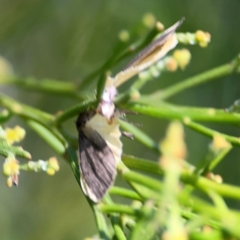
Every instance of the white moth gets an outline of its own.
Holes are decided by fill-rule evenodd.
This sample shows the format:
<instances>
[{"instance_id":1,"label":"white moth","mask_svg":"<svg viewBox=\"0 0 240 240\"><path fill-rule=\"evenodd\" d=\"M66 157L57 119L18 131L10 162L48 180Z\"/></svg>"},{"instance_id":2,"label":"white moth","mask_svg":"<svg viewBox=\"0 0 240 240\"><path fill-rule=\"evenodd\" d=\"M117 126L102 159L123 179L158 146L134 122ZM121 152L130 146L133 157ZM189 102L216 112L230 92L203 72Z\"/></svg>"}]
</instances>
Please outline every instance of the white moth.
<instances>
[{"instance_id":1,"label":"white moth","mask_svg":"<svg viewBox=\"0 0 240 240\"><path fill-rule=\"evenodd\" d=\"M118 118L115 108L114 99L117 94L117 87L127 80L153 64L167 54L167 52L176 46L177 40L175 33L176 29L180 26L183 20L180 20L164 32L136 56L127 66L124 70L119 73L113 78L108 78L105 87L102 97L97 109L84 112L79 114L76 124L79 135L79 165L81 176L81 186L85 195L89 197L94 202L99 202L113 183L116 176L116 168L119 161L121 161L122 149L122 142L120 141L121 133L119 129Z\"/></svg>"}]
</instances>

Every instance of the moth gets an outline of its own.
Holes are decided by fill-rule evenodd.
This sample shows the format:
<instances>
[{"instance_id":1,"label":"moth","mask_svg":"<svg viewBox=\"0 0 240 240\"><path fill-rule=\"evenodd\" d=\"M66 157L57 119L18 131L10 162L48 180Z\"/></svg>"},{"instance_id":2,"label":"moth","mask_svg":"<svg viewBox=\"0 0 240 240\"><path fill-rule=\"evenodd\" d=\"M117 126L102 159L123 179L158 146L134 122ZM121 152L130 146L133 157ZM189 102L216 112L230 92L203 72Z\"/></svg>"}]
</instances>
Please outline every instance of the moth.
<instances>
[{"instance_id":1,"label":"moth","mask_svg":"<svg viewBox=\"0 0 240 240\"><path fill-rule=\"evenodd\" d=\"M99 202L102 198L108 189L113 184L116 174L116 168L118 163L121 159L122 151L122 142L120 141L121 133L119 129L119 125L115 116L111 117L111 122L107 121L105 117L93 110L81 113L80 112L76 123L78 132L79 146L79 165L81 177L80 178L81 186L84 193L86 195L94 202Z\"/></svg>"},{"instance_id":2,"label":"moth","mask_svg":"<svg viewBox=\"0 0 240 240\"><path fill-rule=\"evenodd\" d=\"M117 94L117 87L122 83L153 64L165 55L169 51L177 45L177 39L175 33L176 29L180 26L183 20L182 19L162 33L160 37L157 38L144 49L128 64L126 68L119 73L113 78L109 77L106 82L105 88L101 99L97 109L87 111L80 113L76 122L76 126L78 131L79 155L80 180L82 189L85 195L89 197L92 201L96 203L100 201L114 181L117 173L116 171L117 165L121 160L122 150L121 133L119 128L118 119L119 115L115 108L114 99Z\"/></svg>"}]
</instances>

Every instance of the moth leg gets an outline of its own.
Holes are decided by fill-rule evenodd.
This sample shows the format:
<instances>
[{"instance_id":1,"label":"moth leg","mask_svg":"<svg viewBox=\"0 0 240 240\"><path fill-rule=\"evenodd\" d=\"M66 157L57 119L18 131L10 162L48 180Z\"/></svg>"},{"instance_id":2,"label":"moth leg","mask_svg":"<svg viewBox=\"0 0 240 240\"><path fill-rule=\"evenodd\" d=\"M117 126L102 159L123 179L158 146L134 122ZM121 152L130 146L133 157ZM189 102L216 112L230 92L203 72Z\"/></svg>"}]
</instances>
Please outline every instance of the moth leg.
<instances>
[{"instance_id":1,"label":"moth leg","mask_svg":"<svg viewBox=\"0 0 240 240\"><path fill-rule=\"evenodd\" d=\"M134 140L134 135L132 133L124 131L121 132L123 136L128 138L132 140Z\"/></svg>"}]
</instances>

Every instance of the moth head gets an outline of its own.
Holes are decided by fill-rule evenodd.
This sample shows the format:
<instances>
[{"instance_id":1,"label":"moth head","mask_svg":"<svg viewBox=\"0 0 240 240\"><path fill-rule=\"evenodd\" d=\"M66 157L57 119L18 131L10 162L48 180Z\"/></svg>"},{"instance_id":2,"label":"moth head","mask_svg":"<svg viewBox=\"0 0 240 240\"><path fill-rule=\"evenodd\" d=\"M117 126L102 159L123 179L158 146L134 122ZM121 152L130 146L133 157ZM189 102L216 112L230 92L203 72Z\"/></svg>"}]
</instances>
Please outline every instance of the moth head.
<instances>
[{"instance_id":1,"label":"moth head","mask_svg":"<svg viewBox=\"0 0 240 240\"><path fill-rule=\"evenodd\" d=\"M96 113L96 111L94 110L89 110L91 111L87 111L80 113L77 119L76 124L77 129L79 129L79 130L83 128L86 124Z\"/></svg>"},{"instance_id":2,"label":"moth head","mask_svg":"<svg viewBox=\"0 0 240 240\"><path fill-rule=\"evenodd\" d=\"M105 117L108 121L113 117L115 110L114 100L116 95L117 95L117 90L113 83L112 79L109 77L107 80L100 103L99 104L97 110L98 113Z\"/></svg>"}]
</instances>

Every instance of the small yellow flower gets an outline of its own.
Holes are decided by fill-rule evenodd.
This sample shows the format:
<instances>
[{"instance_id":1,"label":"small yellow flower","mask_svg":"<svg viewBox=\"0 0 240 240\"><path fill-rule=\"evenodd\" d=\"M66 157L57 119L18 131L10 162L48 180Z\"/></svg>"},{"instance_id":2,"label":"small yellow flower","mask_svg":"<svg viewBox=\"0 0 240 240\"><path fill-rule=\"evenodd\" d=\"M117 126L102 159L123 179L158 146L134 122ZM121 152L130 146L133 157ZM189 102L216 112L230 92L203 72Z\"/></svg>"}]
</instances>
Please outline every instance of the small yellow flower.
<instances>
[{"instance_id":1,"label":"small yellow flower","mask_svg":"<svg viewBox=\"0 0 240 240\"><path fill-rule=\"evenodd\" d=\"M183 127L181 123L176 121L171 123L168 128L167 131L165 139L161 141L160 145L163 155L160 157L159 162L162 168L166 170L175 168L178 172L178 169L182 168L184 159L186 158L187 152L187 148L186 144L184 140L184 131Z\"/></svg>"},{"instance_id":2,"label":"small yellow flower","mask_svg":"<svg viewBox=\"0 0 240 240\"><path fill-rule=\"evenodd\" d=\"M214 180L215 176L212 172L207 172L205 175L205 177L211 180Z\"/></svg>"},{"instance_id":3,"label":"small yellow flower","mask_svg":"<svg viewBox=\"0 0 240 240\"><path fill-rule=\"evenodd\" d=\"M55 157L51 157L48 162L49 163L49 167L55 170L55 171L59 171L60 167L59 168L59 164L56 158Z\"/></svg>"},{"instance_id":4,"label":"small yellow flower","mask_svg":"<svg viewBox=\"0 0 240 240\"><path fill-rule=\"evenodd\" d=\"M173 57L168 57L170 58L166 58L166 67L168 71L172 72L176 71L178 67L178 63L177 62Z\"/></svg>"},{"instance_id":5,"label":"small yellow flower","mask_svg":"<svg viewBox=\"0 0 240 240\"><path fill-rule=\"evenodd\" d=\"M181 229L177 229L177 231L174 229L171 230L173 231L169 230L164 232L162 238L164 240L188 240L188 236L187 231L183 228Z\"/></svg>"},{"instance_id":6,"label":"small yellow flower","mask_svg":"<svg viewBox=\"0 0 240 240\"><path fill-rule=\"evenodd\" d=\"M222 176L218 175L215 175L215 179L214 179L216 183L220 183L219 184L223 183L223 179Z\"/></svg>"},{"instance_id":7,"label":"small yellow flower","mask_svg":"<svg viewBox=\"0 0 240 240\"><path fill-rule=\"evenodd\" d=\"M161 22L157 21L156 25L156 29L161 32L163 31L165 27L164 26Z\"/></svg>"},{"instance_id":8,"label":"small yellow flower","mask_svg":"<svg viewBox=\"0 0 240 240\"><path fill-rule=\"evenodd\" d=\"M215 182L220 184L223 183L223 179L222 176L218 175L219 174L215 175L211 172L207 172L209 173L205 174L205 177Z\"/></svg>"},{"instance_id":9,"label":"small yellow flower","mask_svg":"<svg viewBox=\"0 0 240 240\"><path fill-rule=\"evenodd\" d=\"M185 68L189 63L191 59L191 54L188 49L182 49L180 50L175 50L173 54L174 59L176 60L179 66L183 71Z\"/></svg>"},{"instance_id":10,"label":"small yellow flower","mask_svg":"<svg viewBox=\"0 0 240 240\"><path fill-rule=\"evenodd\" d=\"M151 28L155 25L156 21L155 16L151 13L147 13L143 16L143 20L142 20L144 25L148 28Z\"/></svg>"},{"instance_id":11,"label":"small yellow flower","mask_svg":"<svg viewBox=\"0 0 240 240\"><path fill-rule=\"evenodd\" d=\"M8 177L6 181L6 186L10 188L11 186L12 188L13 182L13 181L11 177Z\"/></svg>"},{"instance_id":12,"label":"small yellow flower","mask_svg":"<svg viewBox=\"0 0 240 240\"><path fill-rule=\"evenodd\" d=\"M163 153L163 155L174 158L181 159L185 159L185 158L187 154L187 148L184 139L184 130L182 125L180 122L174 121L175 122L171 122L167 130L166 136L164 140L161 143L161 149Z\"/></svg>"},{"instance_id":13,"label":"small yellow flower","mask_svg":"<svg viewBox=\"0 0 240 240\"><path fill-rule=\"evenodd\" d=\"M213 137L213 142L212 144L213 150L217 150L216 151L224 149L231 147L231 145L224 137L219 134L215 134Z\"/></svg>"},{"instance_id":14,"label":"small yellow flower","mask_svg":"<svg viewBox=\"0 0 240 240\"><path fill-rule=\"evenodd\" d=\"M140 99L141 95L139 91L135 89L133 89L132 91L131 89L131 94L130 95L132 100L136 100Z\"/></svg>"},{"instance_id":15,"label":"small yellow flower","mask_svg":"<svg viewBox=\"0 0 240 240\"><path fill-rule=\"evenodd\" d=\"M196 30L195 36L198 43L199 41L199 45L202 47L206 47L210 41L211 40L211 36L208 32L204 32L200 30L198 30L197 32Z\"/></svg>"},{"instance_id":16,"label":"small yellow flower","mask_svg":"<svg viewBox=\"0 0 240 240\"><path fill-rule=\"evenodd\" d=\"M120 41L125 42L129 41L130 37L129 32L126 30L121 30L118 35L118 36L120 40Z\"/></svg>"},{"instance_id":17,"label":"small yellow flower","mask_svg":"<svg viewBox=\"0 0 240 240\"><path fill-rule=\"evenodd\" d=\"M47 174L51 176L55 174L55 170L51 168L48 168L46 171Z\"/></svg>"},{"instance_id":18,"label":"small yellow flower","mask_svg":"<svg viewBox=\"0 0 240 240\"><path fill-rule=\"evenodd\" d=\"M53 157L48 160L48 165L46 171L47 174L50 175L54 175L55 173L55 172L59 171L60 168L57 160L55 157Z\"/></svg>"},{"instance_id":19,"label":"small yellow flower","mask_svg":"<svg viewBox=\"0 0 240 240\"><path fill-rule=\"evenodd\" d=\"M15 142L17 142L21 141L24 137L26 133L24 129L18 126L14 126L16 127L12 129L10 128L6 128L5 131L4 137L8 143L10 145L11 145Z\"/></svg>"},{"instance_id":20,"label":"small yellow flower","mask_svg":"<svg viewBox=\"0 0 240 240\"><path fill-rule=\"evenodd\" d=\"M207 226L203 226L202 230L203 232L208 233L212 232L213 228L209 226L205 225Z\"/></svg>"},{"instance_id":21,"label":"small yellow flower","mask_svg":"<svg viewBox=\"0 0 240 240\"><path fill-rule=\"evenodd\" d=\"M10 176L19 175L19 171L20 167L19 166L19 162L12 156L7 158L6 159L3 165L3 174L7 176Z\"/></svg>"}]
</instances>

